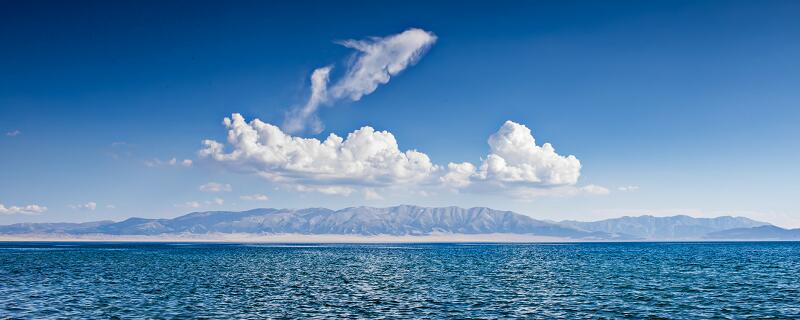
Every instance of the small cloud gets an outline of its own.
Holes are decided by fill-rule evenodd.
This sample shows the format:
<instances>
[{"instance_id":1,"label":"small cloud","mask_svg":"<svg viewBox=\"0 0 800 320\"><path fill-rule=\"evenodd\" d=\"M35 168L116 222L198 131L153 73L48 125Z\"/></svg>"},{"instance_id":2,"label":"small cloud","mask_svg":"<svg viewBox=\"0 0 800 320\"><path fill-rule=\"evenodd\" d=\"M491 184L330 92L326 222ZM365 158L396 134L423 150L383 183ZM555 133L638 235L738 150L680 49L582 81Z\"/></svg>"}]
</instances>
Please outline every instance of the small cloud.
<instances>
[{"instance_id":1,"label":"small cloud","mask_svg":"<svg viewBox=\"0 0 800 320\"><path fill-rule=\"evenodd\" d=\"M202 202L196 201L188 201L184 203L180 204L175 204L174 207L183 208L190 208L194 209L212 205L223 205L225 201L221 198L213 198L215 199L207 200Z\"/></svg>"},{"instance_id":2,"label":"small cloud","mask_svg":"<svg viewBox=\"0 0 800 320\"><path fill-rule=\"evenodd\" d=\"M112 158L116 160L133 156L132 146L126 142L120 141L115 141L110 144L110 148L107 154Z\"/></svg>"},{"instance_id":3,"label":"small cloud","mask_svg":"<svg viewBox=\"0 0 800 320\"><path fill-rule=\"evenodd\" d=\"M624 192L628 192L637 191L639 188L639 186L631 185L627 186L622 186L617 188L617 190Z\"/></svg>"},{"instance_id":4,"label":"small cloud","mask_svg":"<svg viewBox=\"0 0 800 320\"><path fill-rule=\"evenodd\" d=\"M531 200L542 197L570 197L586 195L595 196L602 196L610 194L610 190L604 187L592 184L580 187L570 185L548 188L519 187L508 189L504 191L501 189L489 191L487 192L502 192L514 198L521 200Z\"/></svg>"},{"instance_id":5,"label":"small cloud","mask_svg":"<svg viewBox=\"0 0 800 320\"><path fill-rule=\"evenodd\" d=\"M107 207L105 208L110 209L116 209L116 206L112 204L110 204L105 206Z\"/></svg>"},{"instance_id":6,"label":"small cloud","mask_svg":"<svg viewBox=\"0 0 800 320\"><path fill-rule=\"evenodd\" d=\"M23 206L13 206L7 207L0 202L0 214L28 214L33 215L42 213L47 211L47 207L34 204Z\"/></svg>"},{"instance_id":7,"label":"small cloud","mask_svg":"<svg viewBox=\"0 0 800 320\"><path fill-rule=\"evenodd\" d=\"M193 161L189 159L180 160L174 157L168 160L161 160L157 158L152 158L154 159L144 161L145 166L150 167L175 166L180 165L186 167L190 167L193 165Z\"/></svg>"},{"instance_id":8,"label":"small cloud","mask_svg":"<svg viewBox=\"0 0 800 320\"><path fill-rule=\"evenodd\" d=\"M93 202L89 202L84 204L70 205L69 207L73 209L83 209L90 210L94 211L97 207L97 203Z\"/></svg>"},{"instance_id":9,"label":"small cloud","mask_svg":"<svg viewBox=\"0 0 800 320\"><path fill-rule=\"evenodd\" d=\"M9 132L8 133L7 131L5 135L9 137L15 137L21 134L22 132L19 130L14 130Z\"/></svg>"},{"instance_id":10,"label":"small cloud","mask_svg":"<svg viewBox=\"0 0 800 320\"><path fill-rule=\"evenodd\" d=\"M214 182L209 182L198 187L199 190L203 192L228 192L232 191L232 186L229 184L222 184Z\"/></svg>"},{"instance_id":11,"label":"small cloud","mask_svg":"<svg viewBox=\"0 0 800 320\"><path fill-rule=\"evenodd\" d=\"M610 194L610 190L607 188L601 186L595 185L587 185L580 188L581 191L587 194L594 195L606 195Z\"/></svg>"},{"instance_id":12,"label":"small cloud","mask_svg":"<svg viewBox=\"0 0 800 320\"><path fill-rule=\"evenodd\" d=\"M375 190L367 188L365 189L364 190L364 195L365 199L370 200L383 200L384 198L378 193Z\"/></svg>"},{"instance_id":13,"label":"small cloud","mask_svg":"<svg viewBox=\"0 0 800 320\"><path fill-rule=\"evenodd\" d=\"M182 204L178 204L174 205L175 207L192 208L198 208L202 205L199 202L195 201L189 201Z\"/></svg>"},{"instance_id":14,"label":"small cloud","mask_svg":"<svg viewBox=\"0 0 800 320\"><path fill-rule=\"evenodd\" d=\"M261 194L255 194L251 195L244 195L240 196L240 199L250 201L268 201L269 199L269 197L265 195Z\"/></svg>"}]
</instances>

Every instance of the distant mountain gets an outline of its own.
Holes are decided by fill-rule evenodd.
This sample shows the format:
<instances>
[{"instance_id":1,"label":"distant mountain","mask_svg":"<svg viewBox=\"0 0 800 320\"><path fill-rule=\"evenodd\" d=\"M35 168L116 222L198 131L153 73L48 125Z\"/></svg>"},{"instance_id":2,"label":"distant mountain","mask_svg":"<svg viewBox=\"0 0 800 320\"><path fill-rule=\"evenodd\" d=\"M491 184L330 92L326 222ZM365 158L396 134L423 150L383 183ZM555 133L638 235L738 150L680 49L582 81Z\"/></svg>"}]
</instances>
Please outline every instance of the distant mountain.
<instances>
[{"instance_id":1,"label":"distant mountain","mask_svg":"<svg viewBox=\"0 0 800 320\"><path fill-rule=\"evenodd\" d=\"M731 229L748 228L769 225L768 223L757 221L742 217L735 217L725 216L714 218L695 218L684 215L665 217L656 217L648 215L633 217L628 216L592 222L568 221L561 221L561 225L591 232L601 232L613 234L624 234L643 239L652 240L673 240L702 238L707 234Z\"/></svg>"},{"instance_id":2,"label":"distant mountain","mask_svg":"<svg viewBox=\"0 0 800 320\"><path fill-rule=\"evenodd\" d=\"M32 234L55 233L64 233L68 234L77 233L84 233L84 230L88 230L93 231L102 226L115 223L112 221L96 221L98 222L74 223L22 223L0 226L0 234Z\"/></svg>"},{"instance_id":3,"label":"distant mountain","mask_svg":"<svg viewBox=\"0 0 800 320\"><path fill-rule=\"evenodd\" d=\"M445 207L435 208L405 205L385 208L365 207L354 207L337 210L322 208L294 209L256 209L239 212L220 211L196 212L171 219L130 218L121 222L105 221L82 223L28 223L0 226L0 235L44 235L89 236L93 235L134 236L229 234L256 234L260 235L281 234L326 235L387 235L400 236L411 235L456 234L473 235L498 233L528 235L587 240L688 240L711 239L793 239L800 231L783 229L742 217L694 218L688 216L656 217L651 216L627 217L591 222L569 221L555 222L539 220L509 211L503 211L480 207L473 208Z\"/></svg>"},{"instance_id":4,"label":"distant mountain","mask_svg":"<svg viewBox=\"0 0 800 320\"><path fill-rule=\"evenodd\" d=\"M733 240L800 240L800 229L786 229L771 225L766 225L749 228L739 228L720 231L711 233L704 237L708 239Z\"/></svg>"},{"instance_id":5,"label":"distant mountain","mask_svg":"<svg viewBox=\"0 0 800 320\"><path fill-rule=\"evenodd\" d=\"M217 211L192 213L172 219L155 219L133 218L114 223L101 222L84 224L20 224L0 227L0 233L9 234L36 233L134 235L155 235L188 233L195 234L218 233L243 233L266 234L288 233L303 234L380 235L425 235L440 232L444 233L467 234L507 233L582 239L612 239L620 237L608 233L579 230L554 223L537 220L527 216L508 211L500 211L487 208L468 208L451 207L433 208L403 205L387 208L357 207L335 210L321 208L299 209L257 209L240 212Z\"/></svg>"}]
</instances>

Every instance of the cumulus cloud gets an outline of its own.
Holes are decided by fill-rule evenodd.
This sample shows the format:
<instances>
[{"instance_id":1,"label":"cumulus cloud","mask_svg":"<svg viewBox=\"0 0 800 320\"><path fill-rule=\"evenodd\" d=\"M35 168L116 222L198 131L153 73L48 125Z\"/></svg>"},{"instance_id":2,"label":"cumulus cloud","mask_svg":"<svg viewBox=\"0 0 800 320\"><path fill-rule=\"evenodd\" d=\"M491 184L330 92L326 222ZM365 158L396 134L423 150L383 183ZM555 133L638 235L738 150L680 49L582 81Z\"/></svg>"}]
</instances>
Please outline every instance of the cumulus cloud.
<instances>
[{"instance_id":1,"label":"cumulus cloud","mask_svg":"<svg viewBox=\"0 0 800 320\"><path fill-rule=\"evenodd\" d=\"M12 131L6 132L6 134L5 135L9 137L15 137L21 134L22 132L19 130L14 130Z\"/></svg>"},{"instance_id":2,"label":"cumulus cloud","mask_svg":"<svg viewBox=\"0 0 800 320\"><path fill-rule=\"evenodd\" d=\"M353 187L368 186L384 187L398 184L421 183L431 178L440 168L432 163L426 154L413 150L401 151L394 136L386 131L379 131L367 126L350 133L344 138L331 133L323 142L317 139L296 137L285 133L278 127L256 119L248 123L240 114L234 114L229 118L225 118L224 123L228 130L228 140L231 150L226 152L224 144L211 140L205 140L203 149L199 151L200 158L208 158L237 171L254 173L272 181L294 185L298 191L313 191L330 194L348 194L354 191Z\"/></svg>"},{"instance_id":3,"label":"cumulus cloud","mask_svg":"<svg viewBox=\"0 0 800 320\"><path fill-rule=\"evenodd\" d=\"M343 138L331 133L325 140L297 137L286 133L276 126L256 119L248 122L238 113L222 121L228 130L227 144L211 140L204 140L204 148L198 152L200 159L209 159L237 172L254 174L299 192L315 192L324 194L346 196L359 192L369 199L379 199L381 190L392 188L424 193L442 187L461 192L498 193L526 199L545 196L603 195L611 192L606 188L594 185L577 186L582 163L574 156L559 155L550 143L538 145L529 128L507 120L488 140L489 154L477 165L469 162L450 163L445 167L434 164L426 154L415 150L401 151L393 134L366 127L351 132Z\"/></svg>"},{"instance_id":4,"label":"cumulus cloud","mask_svg":"<svg viewBox=\"0 0 800 320\"><path fill-rule=\"evenodd\" d=\"M433 33L420 29L412 28L401 33L384 37L374 37L364 40L347 40L338 42L339 44L357 51L350 61L342 77L329 87L330 73L333 67L329 66L316 69L311 75L311 93L308 101L303 105L289 111L282 127L287 132L294 133L309 129L316 134L322 131L323 125L315 113L321 105L330 104L338 100L346 99L357 101L376 90L379 85L388 83L390 79L418 61L421 56L434 44L437 38Z\"/></svg>"},{"instance_id":5,"label":"cumulus cloud","mask_svg":"<svg viewBox=\"0 0 800 320\"><path fill-rule=\"evenodd\" d=\"M34 204L22 206L12 206L6 207L4 204L0 203L0 214L39 214L47 211L47 207Z\"/></svg>"},{"instance_id":6,"label":"cumulus cloud","mask_svg":"<svg viewBox=\"0 0 800 320\"><path fill-rule=\"evenodd\" d=\"M232 191L232 186L229 184L224 184L213 182L209 182L198 187L199 190L203 192L228 192Z\"/></svg>"},{"instance_id":7,"label":"cumulus cloud","mask_svg":"<svg viewBox=\"0 0 800 320\"><path fill-rule=\"evenodd\" d=\"M549 143L538 146L529 128L524 125L510 121L506 121L497 132L491 135L488 140L490 151L478 168L468 162L462 163L450 163L448 167L449 171L442 179L445 184L454 187L466 187L475 182L489 182L496 186L548 187L552 187L576 184L580 175L581 163L574 155L564 156L557 154L553 146Z\"/></svg>"},{"instance_id":8,"label":"cumulus cloud","mask_svg":"<svg viewBox=\"0 0 800 320\"><path fill-rule=\"evenodd\" d=\"M636 191L640 188L639 187L634 185L631 185L627 186L621 186L616 189L623 192L629 192Z\"/></svg>"},{"instance_id":9,"label":"cumulus cloud","mask_svg":"<svg viewBox=\"0 0 800 320\"><path fill-rule=\"evenodd\" d=\"M77 209L96 210L97 206L97 203L93 202L87 202L89 203L82 204L70 205L69 207L73 209Z\"/></svg>"},{"instance_id":10,"label":"cumulus cloud","mask_svg":"<svg viewBox=\"0 0 800 320\"><path fill-rule=\"evenodd\" d=\"M240 199L248 201L268 201L269 199L270 198L266 195L260 194L255 194L251 195L244 195L240 196Z\"/></svg>"}]
</instances>

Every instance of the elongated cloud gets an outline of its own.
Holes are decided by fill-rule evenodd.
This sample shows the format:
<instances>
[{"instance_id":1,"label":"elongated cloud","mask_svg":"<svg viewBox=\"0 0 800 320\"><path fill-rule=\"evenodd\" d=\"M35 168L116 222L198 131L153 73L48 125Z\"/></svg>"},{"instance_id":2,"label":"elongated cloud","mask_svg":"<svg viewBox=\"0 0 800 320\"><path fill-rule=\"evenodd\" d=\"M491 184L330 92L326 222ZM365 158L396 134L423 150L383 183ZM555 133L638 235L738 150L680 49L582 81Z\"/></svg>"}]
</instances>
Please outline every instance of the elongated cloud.
<instances>
[{"instance_id":1,"label":"elongated cloud","mask_svg":"<svg viewBox=\"0 0 800 320\"><path fill-rule=\"evenodd\" d=\"M34 204L23 206L13 206L7 207L0 202L0 214L38 214L47 211L47 207Z\"/></svg>"},{"instance_id":2,"label":"elongated cloud","mask_svg":"<svg viewBox=\"0 0 800 320\"><path fill-rule=\"evenodd\" d=\"M328 66L316 69L311 75L311 94L306 104L289 111L282 127L286 132L295 133L308 129L314 133L322 132L323 126L316 113L321 105L333 103L338 100L345 99L356 101L376 90L379 85L388 83L392 77L398 74L417 61L437 39L435 35L425 30L413 28L401 33L385 37L375 37L365 40L346 40L338 43L344 46L358 51L354 56L342 77L329 87L329 79L332 66Z\"/></svg>"},{"instance_id":3,"label":"elongated cloud","mask_svg":"<svg viewBox=\"0 0 800 320\"><path fill-rule=\"evenodd\" d=\"M381 191L394 188L409 191L422 191L440 188L469 192L498 192L517 198L532 198L544 196L569 196L583 194L608 194L608 189L598 186L576 186L582 165L576 157L559 155L549 143L538 146L530 130L523 125L508 121L488 139L489 153L478 166L468 162L449 164L445 167L434 164L426 154L415 150L401 151L393 134L366 126L352 132L343 138L331 133L325 140L297 137L286 133L276 126L256 119L248 122L238 113L223 121L228 130L227 144L211 140L204 140L204 148L198 151L200 158L214 161L233 171L255 174L296 191L341 195L360 193L366 197L378 198Z\"/></svg>"},{"instance_id":4,"label":"elongated cloud","mask_svg":"<svg viewBox=\"0 0 800 320\"><path fill-rule=\"evenodd\" d=\"M70 208L75 209L90 210L94 211L97 207L97 203L95 202L87 202L89 203L81 204L69 205Z\"/></svg>"},{"instance_id":5,"label":"elongated cloud","mask_svg":"<svg viewBox=\"0 0 800 320\"><path fill-rule=\"evenodd\" d=\"M229 184L223 184L215 182L210 182L199 186L198 189L199 190L203 192L228 192L232 191L232 186Z\"/></svg>"}]
</instances>

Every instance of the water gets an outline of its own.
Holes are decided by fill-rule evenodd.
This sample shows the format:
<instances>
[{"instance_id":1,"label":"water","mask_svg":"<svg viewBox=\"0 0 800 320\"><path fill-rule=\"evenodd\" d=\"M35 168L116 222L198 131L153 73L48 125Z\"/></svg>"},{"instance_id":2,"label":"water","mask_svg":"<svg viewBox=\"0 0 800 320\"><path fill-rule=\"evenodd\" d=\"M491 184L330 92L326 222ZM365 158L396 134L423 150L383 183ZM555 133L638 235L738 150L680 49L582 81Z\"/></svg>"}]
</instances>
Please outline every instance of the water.
<instances>
[{"instance_id":1,"label":"water","mask_svg":"<svg viewBox=\"0 0 800 320\"><path fill-rule=\"evenodd\" d=\"M722 318L800 318L800 243L701 243L527 244L473 245L455 244L415 245L324 245L296 246L228 244L114 244L0 243L0 318L227 318L492 318Z\"/></svg>"}]
</instances>

